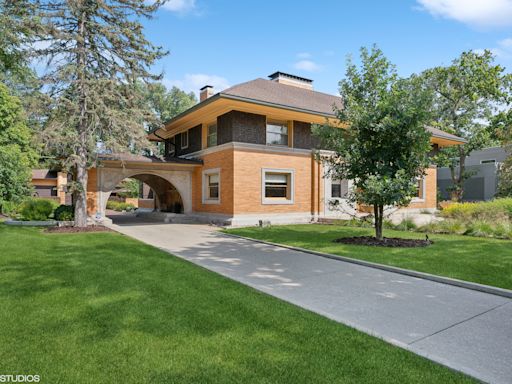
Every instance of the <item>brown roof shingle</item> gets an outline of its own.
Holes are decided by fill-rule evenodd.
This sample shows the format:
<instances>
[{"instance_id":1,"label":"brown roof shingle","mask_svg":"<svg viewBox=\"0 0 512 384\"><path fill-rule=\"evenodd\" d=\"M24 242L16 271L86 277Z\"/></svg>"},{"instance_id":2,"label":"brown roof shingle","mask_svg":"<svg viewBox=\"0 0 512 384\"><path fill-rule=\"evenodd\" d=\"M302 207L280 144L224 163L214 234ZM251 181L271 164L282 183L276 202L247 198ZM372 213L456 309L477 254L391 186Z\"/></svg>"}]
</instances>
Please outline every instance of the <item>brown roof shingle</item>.
<instances>
[{"instance_id":1,"label":"brown roof shingle","mask_svg":"<svg viewBox=\"0 0 512 384\"><path fill-rule=\"evenodd\" d=\"M292 108L329 116L334 116L333 105L341 106L341 97L298 87L279 83L272 81L259 78L254 80L239 84L220 92L220 96L233 96L237 98L247 99L249 101L257 101L267 103L286 108Z\"/></svg>"}]
</instances>

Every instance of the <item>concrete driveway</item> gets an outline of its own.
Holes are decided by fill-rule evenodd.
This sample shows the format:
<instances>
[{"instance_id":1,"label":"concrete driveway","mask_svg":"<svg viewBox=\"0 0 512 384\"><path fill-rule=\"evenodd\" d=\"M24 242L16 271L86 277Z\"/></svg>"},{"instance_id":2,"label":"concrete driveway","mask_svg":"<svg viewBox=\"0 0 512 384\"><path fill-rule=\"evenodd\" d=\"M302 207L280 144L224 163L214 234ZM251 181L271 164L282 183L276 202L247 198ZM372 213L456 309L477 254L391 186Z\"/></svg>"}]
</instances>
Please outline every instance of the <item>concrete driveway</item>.
<instances>
[{"instance_id":1,"label":"concrete driveway","mask_svg":"<svg viewBox=\"0 0 512 384\"><path fill-rule=\"evenodd\" d=\"M512 383L512 300L502 297L372 268L236 238L225 236L212 227L202 225L162 224L125 216L114 217L112 228L122 233L162 249L187 260L259 290L370 334L487 382L498 383Z\"/></svg>"}]
</instances>

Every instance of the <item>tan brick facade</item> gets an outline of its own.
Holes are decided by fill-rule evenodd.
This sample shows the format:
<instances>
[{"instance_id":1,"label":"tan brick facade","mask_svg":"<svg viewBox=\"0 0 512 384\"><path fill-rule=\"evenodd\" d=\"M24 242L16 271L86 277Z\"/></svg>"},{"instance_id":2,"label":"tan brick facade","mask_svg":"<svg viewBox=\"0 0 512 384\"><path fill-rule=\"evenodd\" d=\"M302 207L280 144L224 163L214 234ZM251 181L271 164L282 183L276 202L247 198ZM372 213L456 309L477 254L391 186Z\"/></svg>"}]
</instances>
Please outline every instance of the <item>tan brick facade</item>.
<instances>
[{"instance_id":1,"label":"tan brick facade","mask_svg":"<svg viewBox=\"0 0 512 384\"><path fill-rule=\"evenodd\" d=\"M194 172L192 193L193 199L193 211L198 212L226 214L224 215L299 213L315 215L322 215L325 207L323 169L322 165L315 160L312 154L280 153L273 151L233 148L229 148L201 156L205 165ZM293 204L264 204L262 197L262 169L287 170L294 171L294 199ZM203 184L203 170L220 169L221 180L220 195L220 204L202 204ZM429 168L425 177L425 195L423 201L414 201L406 208L419 209L436 207L436 196L437 192L436 177L436 168Z\"/></svg>"},{"instance_id":2,"label":"tan brick facade","mask_svg":"<svg viewBox=\"0 0 512 384\"><path fill-rule=\"evenodd\" d=\"M437 168L433 167L426 170L426 175L424 179L425 185L425 195L423 201L414 201L406 208L417 209L425 209L436 208L437 202Z\"/></svg>"},{"instance_id":3,"label":"tan brick facade","mask_svg":"<svg viewBox=\"0 0 512 384\"><path fill-rule=\"evenodd\" d=\"M201 156L204 165L194 171L192 179L192 209L196 212L203 212L225 214L233 214L234 210L233 205L234 197L233 195L234 175L233 171L234 167L233 162L234 154L233 149L228 149ZM203 190L203 171L216 168L220 169L220 204L203 204L202 200Z\"/></svg>"}]
</instances>

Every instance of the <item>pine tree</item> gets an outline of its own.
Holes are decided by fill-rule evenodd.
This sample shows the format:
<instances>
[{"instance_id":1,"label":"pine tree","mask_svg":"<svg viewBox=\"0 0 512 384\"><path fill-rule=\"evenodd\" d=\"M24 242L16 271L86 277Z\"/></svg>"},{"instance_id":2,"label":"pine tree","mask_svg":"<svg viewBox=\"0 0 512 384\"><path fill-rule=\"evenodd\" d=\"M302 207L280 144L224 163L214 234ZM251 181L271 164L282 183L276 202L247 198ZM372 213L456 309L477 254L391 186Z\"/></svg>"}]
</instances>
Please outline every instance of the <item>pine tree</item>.
<instances>
[{"instance_id":1,"label":"pine tree","mask_svg":"<svg viewBox=\"0 0 512 384\"><path fill-rule=\"evenodd\" d=\"M157 80L161 77L150 72L150 65L167 53L146 39L141 21L144 17L150 19L163 2L157 1L149 2L137 0L55 0L50 1L30 1L34 8L34 19L38 21L38 38L34 55L46 61L47 70L42 78L51 106L42 136L48 149L66 159L65 166L74 171L74 182L72 186L75 203L75 226L81 227L86 226L87 211L86 194L89 168L96 164L98 151L118 152L148 147L144 128L153 118L153 113L147 105L137 83Z\"/></svg>"}]
</instances>

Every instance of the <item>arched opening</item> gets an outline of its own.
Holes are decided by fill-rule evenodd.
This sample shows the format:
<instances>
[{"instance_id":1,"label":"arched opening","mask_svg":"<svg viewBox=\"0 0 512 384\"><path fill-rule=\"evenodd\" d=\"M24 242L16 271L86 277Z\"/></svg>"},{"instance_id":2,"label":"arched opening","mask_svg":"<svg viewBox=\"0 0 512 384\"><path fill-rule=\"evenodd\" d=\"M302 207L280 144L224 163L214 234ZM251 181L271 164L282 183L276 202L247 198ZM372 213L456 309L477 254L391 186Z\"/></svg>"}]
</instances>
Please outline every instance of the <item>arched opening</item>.
<instances>
[{"instance_id":1,"label":"arched opening","mask_svg":"<svg viewBox=\"0 0 512 384\"><path fill-rule=\"evenodd\" d=\"M119 202L126 203L120 205L121 209L127 207L130 209L152 210L160 212L167 212L181 214L184 212L184 206L182 196L176 187L170 182L164 178L154 174L141 173L132 175L123 179L111 190L105 203L107 209L117 206L112 202Z\"/></svg>"}]
</instances>

